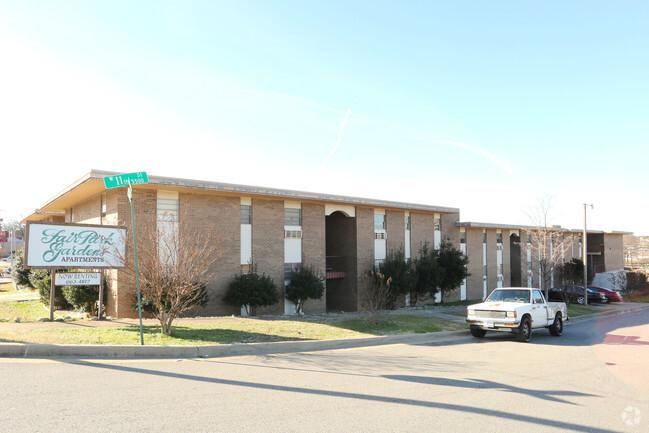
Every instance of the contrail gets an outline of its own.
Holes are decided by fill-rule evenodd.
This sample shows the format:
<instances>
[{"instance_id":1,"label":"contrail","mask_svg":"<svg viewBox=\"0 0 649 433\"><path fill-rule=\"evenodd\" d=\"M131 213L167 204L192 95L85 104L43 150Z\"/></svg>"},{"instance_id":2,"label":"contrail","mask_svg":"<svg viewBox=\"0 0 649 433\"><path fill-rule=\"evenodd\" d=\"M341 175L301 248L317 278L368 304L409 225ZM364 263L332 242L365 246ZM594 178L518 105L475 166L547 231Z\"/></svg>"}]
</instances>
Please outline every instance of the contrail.
<instances>
[{"instance_id":1,"label":"contrail","mask_svg":"<svg viewBox=\"0 0 649 433\"><path fill-rule=\"evenodd\" d=\"M328 163L333 154L335 153L338 148L341 141L344 128L348 118L351 114L351 108L352 107L348 108L344 117L340 125L338 132L338 136L334 147L328 155L325 160L323 164L323 169L322 167L323 172L326 170Z\"/></svg>"}]
</instances>

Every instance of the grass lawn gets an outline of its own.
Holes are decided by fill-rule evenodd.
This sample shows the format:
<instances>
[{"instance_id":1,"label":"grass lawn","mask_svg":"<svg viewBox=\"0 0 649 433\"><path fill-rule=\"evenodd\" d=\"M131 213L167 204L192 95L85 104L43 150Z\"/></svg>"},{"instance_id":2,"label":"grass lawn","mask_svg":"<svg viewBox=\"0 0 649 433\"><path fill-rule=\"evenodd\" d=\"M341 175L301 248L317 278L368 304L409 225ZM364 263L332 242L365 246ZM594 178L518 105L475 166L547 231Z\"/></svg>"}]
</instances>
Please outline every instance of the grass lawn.
<instances>
[{"instance_id":1,"label":"grass lawn","mask_svg":"<svg viewBox=\"0 0 649 433\"><path fill-rule=\"evenodd\" d=\"M4 300L0 296L0 322L7 322L12 321L16 318L20 318L21 322L32 322L37 321L41 318L49 318L49 308L45 307L39 300L21 300L17 301L13 300ZM65 318L68 314L64 311L55 311L54 318Z\"/></svg>"},{"instance_id":2,"label":"grass lawn","mask_svg":"<svg viewBox=\"0 0 649 433\"><path fill-rule=\"evenodd\" d=\"M365 318L350 318L316 321L247 319L242 321L227 321L211 324L173 326L171 337L160 334L158 327L150 326L144 327L145 344L156 345L193 345L266 342L354 338L405 333L420 333L467 329L467 325L419 316L401 315L385 316L377 327L370 326ZM0 331L0 342L27 342L57 344L107 344L116 345L139 344L139 326L113 327L86 327L80 326L67 328Z\"/></svg>"}]
</instances>

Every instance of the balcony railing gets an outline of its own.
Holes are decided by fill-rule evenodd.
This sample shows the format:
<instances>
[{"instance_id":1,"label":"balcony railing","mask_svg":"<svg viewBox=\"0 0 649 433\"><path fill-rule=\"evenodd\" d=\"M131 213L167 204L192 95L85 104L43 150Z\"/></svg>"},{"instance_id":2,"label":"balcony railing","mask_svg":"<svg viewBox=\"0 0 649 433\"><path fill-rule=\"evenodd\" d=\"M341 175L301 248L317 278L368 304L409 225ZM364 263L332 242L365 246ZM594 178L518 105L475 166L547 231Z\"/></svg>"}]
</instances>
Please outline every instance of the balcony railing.
<instances>
[{"instance_id":1,"label":"balcony railing","mask_svg":"<svg viewBox=\"0 0 649 433\"><path fill-rule=\"evenodd\" d=\"M326 256L326 278L329 279L345 278L346 275L344 263L345 256Z\"/></svg>"}]
</instances>

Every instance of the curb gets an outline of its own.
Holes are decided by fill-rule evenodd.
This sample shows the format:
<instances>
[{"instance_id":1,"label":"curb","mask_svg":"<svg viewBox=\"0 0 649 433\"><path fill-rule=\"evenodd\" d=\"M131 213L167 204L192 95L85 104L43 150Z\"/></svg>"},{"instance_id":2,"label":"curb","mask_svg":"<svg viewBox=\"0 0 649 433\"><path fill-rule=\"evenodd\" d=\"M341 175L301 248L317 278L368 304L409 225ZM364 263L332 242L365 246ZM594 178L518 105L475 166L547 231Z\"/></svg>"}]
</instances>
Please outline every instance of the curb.
<instances>
[{"instance_id":1,"label":"curb","mask_svg":"<svg viewBox=\"0 0 649 433\"><path fill-rule=\"evenodd\" d=\"M450 341L470 334L466 331L446 331L434 333L414 334L406 334L350 339L271 342L267 343L242 343L211 345L175 346L111 345L63 345L28 343L0 343L0 357L43 358L66 357L93 358L195 358L222 357L334 350L361 347L366 347L395 344L420 344ZM649 304L640 304L631 308L596 313L570 318L567 324L596 317L616 315L649 308Z\"/></svg>"},{"instance_id":2,"label":"curb","mask_svg":"<svg viewBox=\"0 0 649 433\"><path fill-rule=\"evenodd\" d=\"M649 304L638 304L632 308L628 308L619 310L601 311L603 312L593 313L589 314L575 317L570 319L567 323L583 320L599 316L600 317L605 316L609 316L628 313L649 308Z\"/></svg>"},{"instance_id":3,"label":"curb","mask_svg":"<svg viewBox=\"0 0 649 433\"><path fill-rule=\"evenodd\" d=\"M171 358L220 357L254 355L320 351L395 344L418 344L451 340L463 335L468 335L468 331L450 331L445 332L418 334L407 334L351 339L331 340L291 341L267 343L254 343L189 346L151 346L129 345L62 345L27 343L0 343L0 357L44 358L57 357L108 358Z\"/></svg>"}]
</instances>

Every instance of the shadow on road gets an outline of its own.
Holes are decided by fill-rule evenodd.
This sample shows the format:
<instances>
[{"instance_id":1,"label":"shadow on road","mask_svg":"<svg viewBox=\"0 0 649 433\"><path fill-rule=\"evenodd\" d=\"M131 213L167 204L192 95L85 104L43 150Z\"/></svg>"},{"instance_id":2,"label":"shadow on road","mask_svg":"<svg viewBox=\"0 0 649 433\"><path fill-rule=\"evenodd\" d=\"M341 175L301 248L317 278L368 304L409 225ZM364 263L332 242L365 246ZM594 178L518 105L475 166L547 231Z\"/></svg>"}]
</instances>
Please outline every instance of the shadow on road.
<instances>
[{"instance_id":1,"label":"shadow on road","mask_svg":"<svg viewBox=\"0 0 649 433\"><path fill-rule=\"evenodd\" d=\"M562 430L597 433L614 433L613 430L585 426L568 422L545 419L529 415L517 414L510 411L503 411L470 406L430 401L357 393L279 385L209 377L187 374L166 372L130 366L107 364L96 362L69 360L60 361L100 369L111 370L126 373L140 374L184 380L188 380L220 385L268 390L278 392L297 393L347 399L355 399L382 403L406 405L445 410L468 414L474 414L524 422L535 425L546 426ZM392 378L403 380L404 376L397 376Z\"/></svg>"},{"instance_id":2,"label":"shadow on road","mask_svg":"<svg viewBox=\"0 0 649 433\"><path fill-rule=\"evenodd\" d=\"M476 379L461 380L433 377L402 375L386 375L385 378L397 380L439 386L458 387L472 389L488 389L501 390L505 392L517 393L541 399L561 403L576 404L557 397L555 396L588 397L601 397L596 395L570 391L546 390L534 390L517 387L487 380Z\"/></svg>"}]
</instances>

